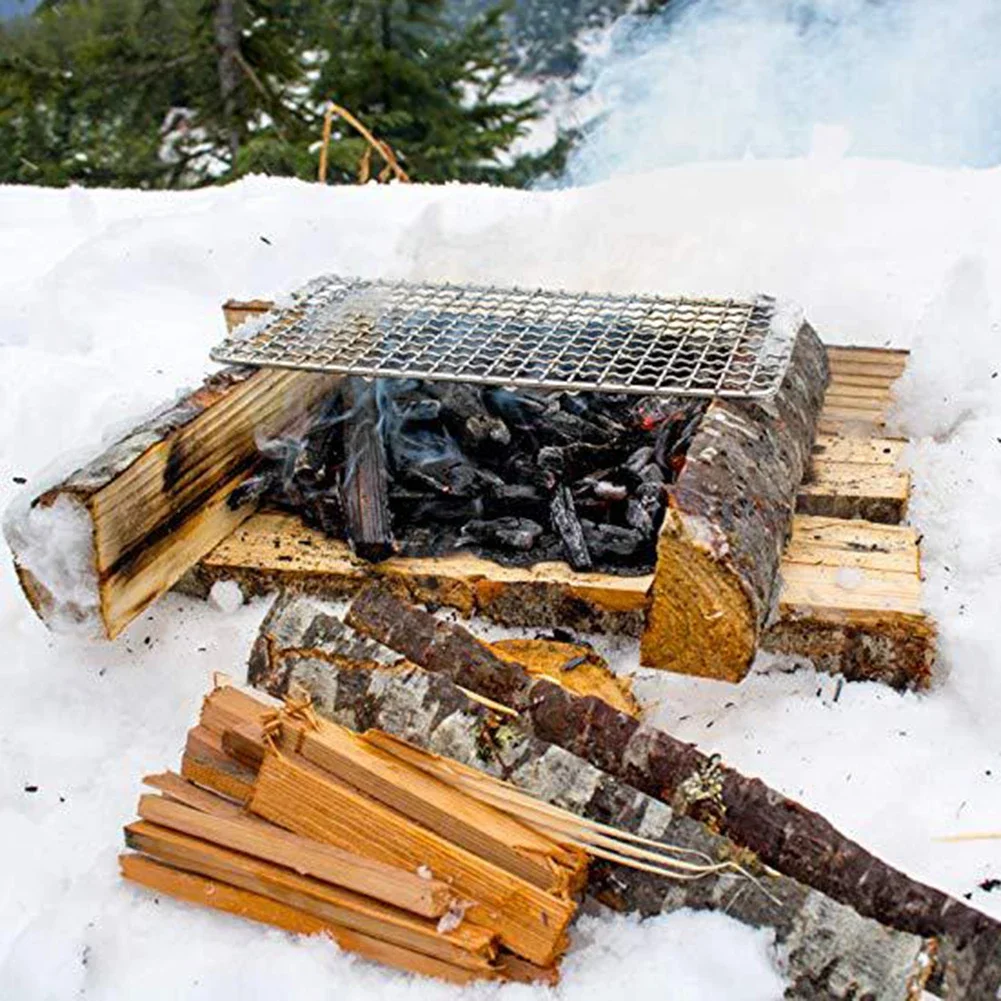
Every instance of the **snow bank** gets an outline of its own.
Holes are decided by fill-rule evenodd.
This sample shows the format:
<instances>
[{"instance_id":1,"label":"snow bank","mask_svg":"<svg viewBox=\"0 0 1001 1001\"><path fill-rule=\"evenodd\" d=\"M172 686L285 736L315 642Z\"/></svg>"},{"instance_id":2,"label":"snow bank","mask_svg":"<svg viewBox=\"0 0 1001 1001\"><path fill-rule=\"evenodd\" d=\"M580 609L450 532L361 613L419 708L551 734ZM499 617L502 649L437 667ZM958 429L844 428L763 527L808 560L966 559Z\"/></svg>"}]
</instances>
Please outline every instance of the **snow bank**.
<instances>
[{"instance_id":1,"label":"snow bank","mask_svg":"<svg viewBox=\"0 0 1001 1001\"><path fill-rule=\"evenodd\" d=\"M0 189L0 507L33 493L53 458L82 451L204 376L209 348L225 332L219 306L227 297L274 297L320 273L726 295L766 293L799 302L821 335L830 341L917 346L902 394L899 419L915 434L913 516L924 532L928 604L940 623L943 657L935 690L921 698L762 662L741 687L644 673L637 684L659 722L826 813L839 826L897 864L1001 917L1001 895L977 888L987 877L1001 877L1001 842L939 843L935 834L1000 829L1001 749L995 736L1001 704L1001 656L991 628L1001 596L1001 532L993 509L1001 492L1001 423L996 326L1001 318L1001 171L955 171L829 158L681 167L570 191L531 193L458 186L336 189L262 178L188 194ZM457 997L456 991L391 975L337 954L333 947L300 941L139 893L118 884L115 868L121 825L132 818L140 776L174 762L213 669L240 674L265 604L234 608L222 589L213 608L173 596L140 618L114 644L89 644L45 632L22 600L9 560L0 560L0 845L9 864L0 905L0 996L16 998L242 997L319 996ZM598 917L581 925L560 998L590 998L622 990L624 968L636 994L659 994L671 983L676 998L776 999L782 992L764 939L719 916L674 915L648 924ZM620 670L636 670L634 646L605 643ZM497 992L535 997L527 987Z\"/></svg>"}]
</instances>

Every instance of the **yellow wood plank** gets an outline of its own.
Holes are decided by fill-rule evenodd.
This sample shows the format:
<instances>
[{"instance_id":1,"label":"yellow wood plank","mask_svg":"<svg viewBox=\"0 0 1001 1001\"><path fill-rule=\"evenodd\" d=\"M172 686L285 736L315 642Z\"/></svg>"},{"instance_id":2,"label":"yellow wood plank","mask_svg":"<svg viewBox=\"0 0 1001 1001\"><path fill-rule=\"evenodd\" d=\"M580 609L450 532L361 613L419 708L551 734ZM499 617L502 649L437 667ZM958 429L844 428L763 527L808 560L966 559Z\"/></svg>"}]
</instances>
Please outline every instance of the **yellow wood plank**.
<instances>
[{"instance_id":1,"label":"yellow wood plank","mask_svg":"<svg viewBox=\"0 0 1001 1001\"><path fill-rule=\"evenodd\" d=\"M891 612L923 618L920 579L916 573L783 562L781 571L783 583L780 595L780 611L787 612L794 610L809 615Z\"/></svg>"},{"instance_id":2,"label":"yellow wood plank","mask_svg":"<svg viewBox=\"0 0 1001 1001\"><path fill-rule=\"evenodd\" d=\"M816 566L851 567L917 574L919 570L919 553L916 530L908 526L888 525L867 522L857 519L843 519L818 516L799 515L794 519L792 535L783 555L783 563L796 563Z\"/></svg>"},{"instance_id":3,"label":"yellow wood plank","mask_svg":"<svg viewBox=\"0 0 1001 1001\"><path fill-rule=\"evenodd\" d=\"M845 496L884 498L906 501L910 491L910 475L905 471L871 463L840 462L817 458L813 464L812 478L800 486L800 494L834 494Z\"/></svg>"},{"instance_id":4,"label":"yellow wood plank","mask_svg":"<svg viewBox=\"0 0 1001 1001\"><path fill-rule=\"evenodd\" d=\"M829 434L818 434L813 449L814 460L857 464L866 463L894 468L901 460L907 443L904 439L892 438L869 438L847 437Z\"/></svg>"},{"instance_id":5,"label":"yellow wood plank","mask_svg":"<svg viewBox=\"0 0 1001 1001\"><path fill-rule=\"evenodd\" d=\"M829 384L825 397L825 405L835 404L847 406L888 407L892 399L892 385L876 387L870 386L857 386L833 381Z\"/></svg>"},{"instance_id":6,"label":"yellow wood plank","mask_svg":"<svg viewBox=\"0 0 1001 1001\"><path fill-rule=\"evenodd\" d=\"M843 497L851 497L894 500L906 504L910 494L910 475L907 471L892 469L874 464L826 462L817 462L814 466L814 477L810 482L802 485L800 491L801 495L813 495L830 494Z\"/></svg>"}]
</instances>

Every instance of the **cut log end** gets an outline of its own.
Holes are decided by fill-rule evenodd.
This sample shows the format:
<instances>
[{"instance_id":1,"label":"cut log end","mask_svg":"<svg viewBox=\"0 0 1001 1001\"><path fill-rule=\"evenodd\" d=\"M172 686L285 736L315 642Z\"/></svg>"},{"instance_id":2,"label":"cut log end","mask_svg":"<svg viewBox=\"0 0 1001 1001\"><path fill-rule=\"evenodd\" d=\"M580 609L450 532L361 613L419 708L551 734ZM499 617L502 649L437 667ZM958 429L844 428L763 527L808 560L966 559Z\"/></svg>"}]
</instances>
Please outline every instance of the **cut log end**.
<instances>
[{"instance_id":1,"label":"cut log end","mask_svg":"<svg viewBox=\"0 0 1001 1001\"><path fill-rule=\"evenodd\" d=\"M745 676L754 657L757 638L757 620L752 604L738 576L729 571L725 563L693 540L691 532L686 530L684 518L669 510L658 543L658 569L652 584L646 628L641 639L640 658L644 666L736 682Z\"/></svg>"}]
</instances>

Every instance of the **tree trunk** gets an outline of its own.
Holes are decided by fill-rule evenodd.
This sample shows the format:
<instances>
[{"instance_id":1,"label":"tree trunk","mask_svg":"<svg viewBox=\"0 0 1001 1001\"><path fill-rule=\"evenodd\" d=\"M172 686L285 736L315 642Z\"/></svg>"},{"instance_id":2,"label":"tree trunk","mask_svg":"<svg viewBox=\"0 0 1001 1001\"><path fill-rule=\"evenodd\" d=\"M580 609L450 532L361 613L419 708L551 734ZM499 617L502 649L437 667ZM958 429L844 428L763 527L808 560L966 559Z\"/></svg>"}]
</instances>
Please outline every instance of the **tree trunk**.
<instances>
[{"instance_id":1,"label":"tree trunk","mask_svg":"<svg viewBox=\"0 0 1001 1001\"><path fill-rule=\"evenodd\" d=\"M837 831L825 818L766 786L760 779L749 779L665 732L644 725L595 698L580 698L545 680L533 680L517 665L502 661L461 626L443 622L401 600L377 584L365 589L353 604L346 619L356 630L404 654L410 662L449 676L461 686L519 710L536 736L578 755L600 769L714 827L772 867L889 926L921 936L941 938L948 969L971 992L980 987L988 994L966 993L966 997L994 998L1001 985L1001 924L938 890L910 879Z\"/></svg>"},{"instance_id":2,"label":"tree trunk","mask_svg":"<svg viewBox=\"0 0 1001 1001\"><path fill-rule=\"evenodd\" d=\"M221 100L230 158L231 169L235 167L240 141L237 94L240 84L240 0L216 0L213 19Z\"/></svg>"},{"instance_id":3,"label":"tree trunk","mask_svg":"<svg viewBox=\"0 0 1001 1001\"><path fill-rule=\"evenodd\" d=\"M790 983L784 997L804 1001L902 1001L916 997L931 968L931 945L917 936L889 929L785 876L766 872L727 838L712 833L703 823L675 814L669 807L604 773L577 756L532 736L520 722L499 722L494 714L468 697L446 676L413 669L401 672L340 666L327 660L305 656L292 662L288 673L274 678L270 693L282 696L291 684L309 693L319 714L361 732L374 726L427 749L511 782L532 795L584 816L667 844L697 851L719 861L733 860L755 873L756 885L734 871L710 875L696 881L680 882L599 861L593 863L589 892L613 909L649 915L681 909L721 910L747 926L773 931L777 958Z\"/></svg>"}]
</instances>

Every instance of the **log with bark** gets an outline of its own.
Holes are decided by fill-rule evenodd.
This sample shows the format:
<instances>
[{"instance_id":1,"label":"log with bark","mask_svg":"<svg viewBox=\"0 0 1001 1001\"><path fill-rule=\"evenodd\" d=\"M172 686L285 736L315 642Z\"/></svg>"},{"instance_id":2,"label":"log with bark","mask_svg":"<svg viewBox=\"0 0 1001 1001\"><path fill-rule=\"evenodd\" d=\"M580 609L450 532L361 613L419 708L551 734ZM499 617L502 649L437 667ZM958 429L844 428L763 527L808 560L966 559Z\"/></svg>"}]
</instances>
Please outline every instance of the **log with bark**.
<instances>
[{"instance_id":1,"label":"log with bark","mask_svg":"<svg viewBox=\"0 0 1001 1001\"><path fill-rule=\"evenodd\" d=\"M936 889L912 880L836 830L825 818L772 789L759 779L750 779L661 730L650 727L594 698L581 698L544 679L534 679L516 665L502 660L460 625L444 622L400 599L383 586L371 585L353 602L346 620L356 630L403 654L411 663L450 677L459 685L519 711L537 737L569 750L642 791L670 803L675 809L707 822L772 867L889 926L918 935L939 938L946 971L970 990L1001 990L1001 924Z\"/></svg>"},{"instance_id":2,"label":"log with bark","mask_svg":"<svg viewBox=\"0 0 1001 1001\"><path fill-rule=\"evenodd\" d=\"M700 421L677 479L669 488L667 509L658 540L656 568L641 648L642 665L735 681L744 677L754 657L760 635L778 596L780 559L790 531L800 485L807 471L829 374L825 349L810 326L801 324L788 371L775 398L767 401L714 400Z\"/></svg>"},{"instance_id":3,"label":"log with bark","mask_svg":"<svg viewBox=\"0 0 1001 1001\"><path fill-rule=\"evenodd\" d=\"M434 674L412 667L401 671L336 664L318 657L303 656L293 661L287 674L272 679L271 694L308 693L317 714L360 732L377 728L425 749L507 781L535 797L595 821L723 862L734 862L751 871L753 882L736 871L721 872L690 881L677 881L600 860L593 862L588 892L614 909L649 915L683 908L721 910L748 926L773 932L776 956L789 982L785 997L805 1001L910 1001L918 996L931 971L934 945L918 936L888 928L790 878L769 871L729 839L591 765L582 758L532 735L522 721L501 717L468 696L444 674Z\"/></svg>"}]
</instances>

